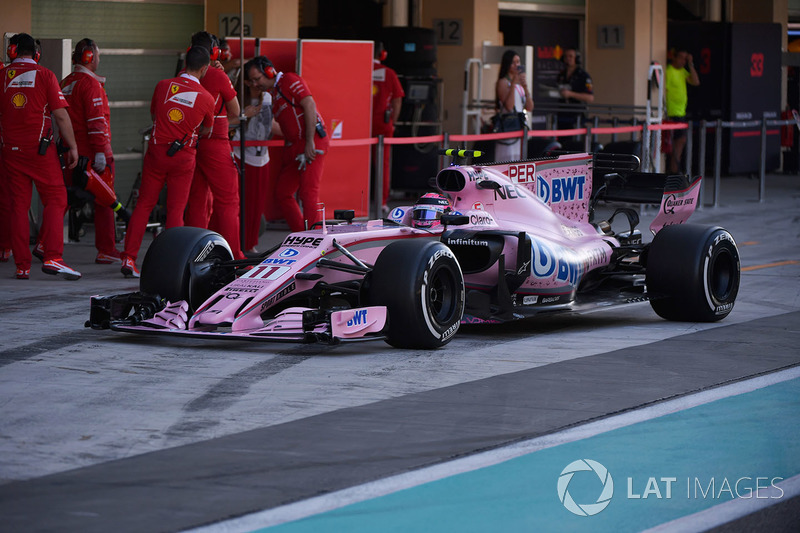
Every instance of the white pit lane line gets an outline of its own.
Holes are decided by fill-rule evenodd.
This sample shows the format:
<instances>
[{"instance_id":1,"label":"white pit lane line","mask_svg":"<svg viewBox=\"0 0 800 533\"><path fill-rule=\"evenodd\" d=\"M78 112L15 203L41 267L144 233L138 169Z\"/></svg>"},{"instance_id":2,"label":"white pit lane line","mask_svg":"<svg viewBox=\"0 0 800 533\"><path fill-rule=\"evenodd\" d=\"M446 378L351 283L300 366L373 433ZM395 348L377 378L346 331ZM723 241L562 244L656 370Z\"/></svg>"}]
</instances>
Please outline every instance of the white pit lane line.
<instances>
[{"instance_id":1,"label":"white pit lane line","mask_svg":"<svg viewBox=\"0 0 800 533\"><path fill-rule=\"evenodd\" d=\"M576 441L722 399L743 394L800 377L800 365L790 368L670 400L555 433L429 467L389 477L383 479L203 527L186 530L187 533L239 533L270 527L297 520L463 473L483 468L541 450ZM800 494L800 476L795 476L777 484L784 492L784 499L736 499L658 526L648 531L661 533L665 532L697 530L700 523L704 529L720 525L791 497Z\"/></svg>"}]
</instances>

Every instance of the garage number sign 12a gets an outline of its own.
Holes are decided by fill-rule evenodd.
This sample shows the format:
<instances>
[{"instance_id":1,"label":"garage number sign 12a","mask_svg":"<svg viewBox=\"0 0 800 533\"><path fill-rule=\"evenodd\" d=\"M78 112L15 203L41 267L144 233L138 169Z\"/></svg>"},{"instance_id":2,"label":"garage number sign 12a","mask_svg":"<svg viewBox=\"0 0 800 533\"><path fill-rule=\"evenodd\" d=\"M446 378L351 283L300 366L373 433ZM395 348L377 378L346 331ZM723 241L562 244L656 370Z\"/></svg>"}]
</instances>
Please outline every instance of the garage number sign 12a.
<instances>
[{"instance_id":1,"label":"garage number sign 12a","mask_svg":"<svg viewBox=\"0 0 800 533\"><path fill-rule=\"evenodd\" d=\"M242 29L242 21L239 13L220 13L218 17L219 36L226 37L239 36ZM252 13L244 13L244 22L243 33L245 37L252 35L253 17Z\"/></svg>"}]
</instances>

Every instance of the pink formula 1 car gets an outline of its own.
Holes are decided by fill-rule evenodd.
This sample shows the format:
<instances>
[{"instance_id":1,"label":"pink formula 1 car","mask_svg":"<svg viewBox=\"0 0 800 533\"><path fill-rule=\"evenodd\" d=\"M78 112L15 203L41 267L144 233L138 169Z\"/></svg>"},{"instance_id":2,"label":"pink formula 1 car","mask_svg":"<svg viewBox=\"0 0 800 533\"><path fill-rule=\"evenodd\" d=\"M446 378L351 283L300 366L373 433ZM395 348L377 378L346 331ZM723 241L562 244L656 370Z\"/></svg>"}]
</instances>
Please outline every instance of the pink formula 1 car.
<instances>
[{"instance_id":1,"label":"pink formula 1 car","mask_svg":"<svg viewBox=\"0 0 800 533\"><path fill-rule=\"evenodd\" d=\"M714 321L724 318L733 308L740 280L739 254L733 237L721 227L684 224L696 206L701 179L636 172L638 158L599 154L566 154L558 157L487 165L452 165L439 172L434 183L439 192L425 195L413 206L395 208L387 219L353 223L353 211L336 212L336 220L287 236L280 245L254 259L234 261L226 240L212 231L188 227L168 229L156 238L143 260L139 293L92 297L89 327L127 332L259 340L339 342L353 340L384 339L394 347L434 348L447 344L462 323L509 321L552 311L576 311L647 300L658 315L672 321ZM652 242L645 243L637 227L638 210L620 206L607 220L593 221L596 203L602 201L617 205L660 204L660 211L651 225ZM458 151L455 158L473 156L469 151Z\"/></svg>"}]
</instances>

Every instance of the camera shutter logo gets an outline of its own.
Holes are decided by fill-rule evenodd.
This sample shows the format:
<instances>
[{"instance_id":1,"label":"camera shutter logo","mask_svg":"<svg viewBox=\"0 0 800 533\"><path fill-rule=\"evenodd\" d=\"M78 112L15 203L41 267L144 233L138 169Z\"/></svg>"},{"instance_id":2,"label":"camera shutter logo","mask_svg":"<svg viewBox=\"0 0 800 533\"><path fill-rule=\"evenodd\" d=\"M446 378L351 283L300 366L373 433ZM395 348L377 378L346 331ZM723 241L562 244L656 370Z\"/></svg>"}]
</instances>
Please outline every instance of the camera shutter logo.
<instances>
[{"instance_id":1,"label":"camera shutter logo","mask_svg":"<svg viewBox=\"0 0 800 533\"><path fill-rule=\"evenodd\" d=\"M598 514L606 508L610 502L613 495L613 481L612 477L606 468L601 464L588 458L571 462L561 473L558 480L557 487L559 499L566 509L575 514L581 516L590 516ZM603 484L602 490L596 501L592 503L579 504L574 501L568 490L569 484L575 474L583 471L594 472Z\"/></svg>"}]
</instances>

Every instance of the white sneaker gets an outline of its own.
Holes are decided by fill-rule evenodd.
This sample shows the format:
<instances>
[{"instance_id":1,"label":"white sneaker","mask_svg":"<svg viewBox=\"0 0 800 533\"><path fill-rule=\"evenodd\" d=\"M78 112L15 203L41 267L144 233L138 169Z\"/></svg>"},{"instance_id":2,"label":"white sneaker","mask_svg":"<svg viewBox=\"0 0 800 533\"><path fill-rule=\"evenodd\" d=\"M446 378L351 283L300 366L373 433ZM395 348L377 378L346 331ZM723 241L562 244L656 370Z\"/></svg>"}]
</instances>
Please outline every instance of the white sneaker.
<instances>
[{"instance_id":1,"label":"white sneaker","mask_svg":"<svg viewBox=\"0 0 800 533\"><path fill-rule=\"evenodd\" d=\"M59 275L67 280L77 280L82 277L81 273L75 270L63 263L63 259L59 259L57 260L51 260L45 261L42 267L42 271L47 274L54 275Z\"/></svg>"}]
</instances>

